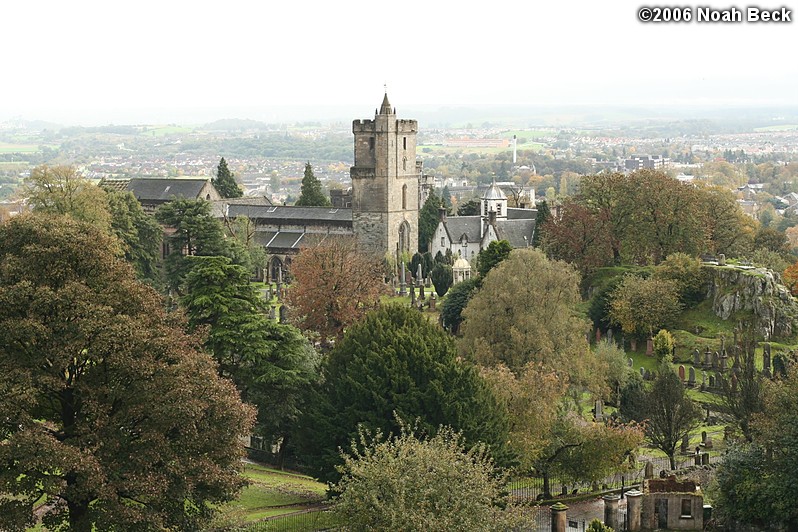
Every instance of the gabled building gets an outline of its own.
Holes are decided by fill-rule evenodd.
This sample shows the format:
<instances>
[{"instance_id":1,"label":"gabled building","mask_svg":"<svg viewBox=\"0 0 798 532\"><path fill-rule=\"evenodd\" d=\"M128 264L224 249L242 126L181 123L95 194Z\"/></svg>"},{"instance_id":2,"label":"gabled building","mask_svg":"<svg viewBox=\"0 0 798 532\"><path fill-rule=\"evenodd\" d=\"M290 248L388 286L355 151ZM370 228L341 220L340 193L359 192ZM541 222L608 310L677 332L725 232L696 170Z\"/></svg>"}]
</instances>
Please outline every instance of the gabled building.
<instances>
[{"instance_id":1,"label":"gabled building","mask_svg":"<svg viewBox=\"0 0 798 532\"><path fill-rule=\"evenodd\" d=\"M445 209L440 210L440 220L430 244L430 251L433 256L440 252L445 255L448 249L454 255L458 255L473 263L473 261L481 250L486 248L492 241L507 240L513 248L527 247L531 245L534 234L537 209L508 208L508 201L506 195L494 181L480 199L480 216L459 216L447 217Z\"/></svg>"},{"instance_id":2,"label":"gabled building","mask_svg":"<svg viewBox=\"0 0 798 532\"><path fill-rule=\"evenodd\" d=\"M153 212L160 206L175 199L201 199L209 201L216 201L221 199L220 195L212 184L210 178L175 178L171 179L153 178L131 178L126 186L126 190L132 192L146 212Z\"/></svg>"}]
</instances>

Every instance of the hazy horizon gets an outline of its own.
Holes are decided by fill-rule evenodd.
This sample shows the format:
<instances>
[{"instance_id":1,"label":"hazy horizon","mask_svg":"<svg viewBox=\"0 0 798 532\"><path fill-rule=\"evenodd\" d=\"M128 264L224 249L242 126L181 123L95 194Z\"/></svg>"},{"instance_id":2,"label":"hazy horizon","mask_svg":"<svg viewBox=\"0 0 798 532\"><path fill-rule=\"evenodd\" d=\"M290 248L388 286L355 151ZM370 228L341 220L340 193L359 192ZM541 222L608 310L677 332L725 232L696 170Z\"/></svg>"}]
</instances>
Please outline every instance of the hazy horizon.
<instances>
[{"instance_id":1,"label":"hazy horizon","mask_svg":"<svg viewBox=\"0 0 798 532\"><path fill-rule=\"evenodd\" d=\"M221 6L189 3L181 0L106 3L95 0L48 4L13 1L6 7L8 26L0 35L0 48L15 51L5 56L5 82L0 90L0 122L14 117L80 125L167 123L202 123L224 118L246 118L263 121L308 120L349 120L370 115L381 100L385 82L391 102L403 116L437 107L591 107L598 112L608 107L684 109L791 107L798 105L798 71L787 62L796 37L793 24L756 24L642 23L637 19L638 3L625 0L607 4L580 0L567 4L510 1L491 9L474 10L449 0L434 3L409 0L399 6L358 1L340 3L260 4L231 0Z\"/></svg>"}]
</instances>

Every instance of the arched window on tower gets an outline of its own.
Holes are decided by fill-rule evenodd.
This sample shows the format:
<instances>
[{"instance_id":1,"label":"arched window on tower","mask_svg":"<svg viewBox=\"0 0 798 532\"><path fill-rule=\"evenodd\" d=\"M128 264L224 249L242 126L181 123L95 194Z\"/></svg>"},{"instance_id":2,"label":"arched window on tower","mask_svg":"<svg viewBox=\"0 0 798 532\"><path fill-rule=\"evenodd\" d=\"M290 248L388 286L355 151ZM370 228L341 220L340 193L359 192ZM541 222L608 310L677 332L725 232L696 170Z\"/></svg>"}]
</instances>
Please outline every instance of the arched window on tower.
<instances>
[{"instance_id":1,"label":"arched window on tower","mask_svg":"<svg viewBox=\"0 0 798 532\"><path fill-rule=\"evenodd\" d=\"M402 188L402 209L407 209L407 186L405 183Z\"/></svg>"}]
</instances>

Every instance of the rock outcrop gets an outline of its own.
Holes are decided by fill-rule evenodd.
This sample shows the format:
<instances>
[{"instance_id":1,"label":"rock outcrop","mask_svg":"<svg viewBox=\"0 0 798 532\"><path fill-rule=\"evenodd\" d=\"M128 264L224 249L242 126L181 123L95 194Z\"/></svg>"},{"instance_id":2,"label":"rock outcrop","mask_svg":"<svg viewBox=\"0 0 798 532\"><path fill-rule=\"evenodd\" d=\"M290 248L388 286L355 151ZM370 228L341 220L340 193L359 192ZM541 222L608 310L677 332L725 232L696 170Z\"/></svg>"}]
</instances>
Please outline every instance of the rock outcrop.
<instances>
[{"instance_id":1,"label":"rock outcrop","mask_svg":"<svg viewBox=\"0 0 798 532\"><path fill-rule=\"evenodd\" d=\"M769 269L761 268L745 269L732 266L705 266L708 273L708 297L712 302L713 311L719 317L726 320L741 312L750 312L755 316L758 328L765 339L784 338L792 336L798 329L798 300L792 296L787 288L781 284L780 276Z\"/></svg>"}]
</instances>

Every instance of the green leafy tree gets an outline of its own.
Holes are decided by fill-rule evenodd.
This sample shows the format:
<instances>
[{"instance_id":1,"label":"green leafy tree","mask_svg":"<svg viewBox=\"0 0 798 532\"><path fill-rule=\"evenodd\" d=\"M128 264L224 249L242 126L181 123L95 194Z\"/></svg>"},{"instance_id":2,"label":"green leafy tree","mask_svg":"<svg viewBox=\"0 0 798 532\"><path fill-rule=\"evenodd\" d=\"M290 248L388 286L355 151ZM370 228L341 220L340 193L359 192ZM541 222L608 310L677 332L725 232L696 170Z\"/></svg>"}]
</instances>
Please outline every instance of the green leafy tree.
<instances>
[{"instance_id":1,"label":"green leafy tree","mask_svg":"<svg viewBox=\"0 0 798 532\"><path fill-rule=\"evenodd\" d=\"M110 228L111 217L108 207L108 201L104 190L82 177L75 167L61 165L55 166L41 165L32 170L29 178L24 181L23 192L28 204L34 212L57 215L65 215L77 220L90 223L106 231Z\"/></svg>"},{"instance_id":2,"label":"green leafy tree","mask_svg":"<svg viewBox=\"0 0 798 532\"><path fill-rule=\"evenodd\" d=\"M480 251L478 255L478 269L480 276L484 277L498 264L507 258L512 250L512 247L508 241L505 240L491 241L487 248Z\"/></svg>"},{"instance_id":3,"label":"green leafy tree","mask_svg":"<svg viewBox=\"0 0 798 532\"><path fill-rule=\"evenodd\" d=\"M167 203L160 207L156 213L156 219L162 224L171 228L167 241L171 250L165 261L166 277L171 289L179 291L187 273L190 269L190 262L185 259L189 256L226 256L232 259L234 263L250 268L250 258L246 249L233 239L225 239L223 224L212 215L210 202L202 200L181 199Z\"/></svg>"},{"instance_id":4,"label":"green leafy tree","mask_svg":"<svg viewBox=\"0 0 798 532\"><path fill-rule=\"evenodd\" d=\"M381 430L385 433L400 433L394 414L403 419L418 419L419 428L433 435L441 425L448 425L462 432L468 445L482 442L488 445L491 455L504 465L508 459L505 447L507 433L506 414L475 367L459 360L452 339L440 328L413 309L394 305L383 307L366 315L364 319L350 327L331 353L324 368L324 379L311 411L304 419L298 433L299 455L304 457L313 472L326 480L335 478L334 466L341 464L338 450L358 435L359 424L371 431Z\"/></svg>"},{"instance_id":5,"label":"green leafy tree","mask_svg":"<svg viewBox=\"0 0 798 532\"><path fill-rule=\"evenodd\" d=\"M218 164L216 177L211 180L212 184L223 198L238 198L243 196L243 191L234 178L228 167L227 162L223 156Z\"/></svg>"},{"instance_id":6,"label":"green leafy tree","mask_svg":"<svg viewBox=\"0 0 798 532\"><path fill-rule=\"evenodd\" d=\"M666 330L662 329L653 337L653 350L654 354L659 361L663 361L672 362L673 349L675 344L673 336Z\"/></svg>"},{"instance_id":7,"label":"green leafy tree","mask_svg":"<svg viewBox=\"0 0 798 532\"><path fill-rule=\"evenodd\" d=\"M379 432L373 438L363 431L348 453L342 453L343 465L339 467L343 477L332 490L339 494L333 510L352 530L402 531L419 530L439 531L464 530L509 530L514 523L506 503L502 476L497 474L489 454L483 444L468 449L461 435L444 426L433 436L426 438L402 422L399 434L386 438Z\"/></svg>"},{"instance_id":8,"label":"green leafy tree","mask_svg":"<svg viewBox=\"0 0 798 532\"><path fill-rule=\"evenodd\" d=\"M654 330L670 325L682 308L677 287L673 281L660 279L656 277L643 278L637 275L630 274L625 276L612 295L609 314L613 322L621 327L625 333L652 338Z\"/></svg>"},{"instance_id":9,"label":"green leafy tree","mask_svg":"<svg viewBox=\"0 0 798 532\"><path fill-rule=\"evenodd\" d=\"M453 334L458 334L463 319L462 314L472 296L478 291L478 282L477 278L472 278L456 284L448 290L448 295L441 305L441 321L443 326Z\"/></svg>"},{"instance_id":10,"label":"green leafy tree","mask_svg":"<svg viewBox=\"0 0 798 532\"><path fill-rule=\"evenodd\" d=\"M765 379L756 367L756 329L749 323L743 325L741 344L741 352L739 358L739 367L736 373L736 385L733 384L730 378L721 378L720 382L722 403L732 417L746 441L753 441L752 421L756 416L764 411L764 405Z\"/></svg>"},{"instance_id":11,"label":"green leafy tree","mask_svg":"<svg viewBox=\"0 0 798 532\"><path fill-rule=\"evenodd\" d=\"M537 203L537 211L535 229L531 243L533 247L540 247L542 239L542 235L544 232L548 221L551 217L550 209L548 203L544 200Z\"/></svg>"},{"instance_id":12,"label":"green leafy tree","mask_svg":"<svg viewBox=\"0 0 798 532\"><path fill-rule=\"evenodd\" d=\"M448 265L438 263L432 270L430 276L438 296L442 297L447 293L453 282L453 274L452 267Z\"/></svg>"},{"instance_id":13,"label":"green leafy tree","mask_svg":"<svg viewBox=\"0 0 798 532\"><path fill-rule=\"evenodd\" d=\"M430 192L428 198L419 212L419 219L418 223L419 231L419 237L418 246L421 253L429 251L430 243L438 226L440 218L439 209L442 205L442 201L433 188Z\"/></svg>"},{"instance_id":14,"label":"green leafy tree","mask_svg":"<svg viewBox=\"0 0 798 532\"><path fill-rule=\"evenodd\" d=\"M687 394L684 385L668 363L662 363L650 390L642 390L637 397L638 403L622 402L621 414L628 419L644 422L646 436L652 445L666 454L669 458L671 469L676 469L675 458L676 449L683 437L699 425L701 418L701 410Z\"/></svg>"},{"instance_id":15,"label":"green leafy tree","mask_svg":"<svg viewBox=\"0 0 798 532\"><path fill-rule=\"evenodd\" d=\"M132 193L126 192L108 191L107 195L111 220L111 230L121 241L125 257L135 268L138 278L158 286L162 283L162 279L159 267L163 230L153 217L145 213L140 204Z\"/></svg>"},{"instance_id":16,"label":"green leafy tree","mask_svg":"<svg viewBox=\"0 0 798 532\"><path fill-rule=\"evenodd\" d=\"M684 307L692 307L699 303L705 298L707 293L706 276L699 260L684 253L676 253L670 255L655 268L653 277L673 282L677 288L680 301Z\"/></svg>"},{"instance_id":17,"label":"green leafy tree","mask_svg":"<svg viewBox=\"0 0 798 532\"><path fill-rule=\"evenodd\" d=\"M320 181L315 176L311 165L308 161L305 166L303 179L302 179L300 196L295 205L300 206L316 206L325 207L330 206L330 200L324 192Z\"/></svg>"},{"instance_id":18,"label":"green leafy tree","mask_svg":"<svg viewBox=\"0 0 798 532\"><path fill-rule=\"evenodd\" d=\"M457 213L458 216L474 216L480 214L480 199L471 199L466 202L458 206Z\"/></svg>"},{"instance_id":19,"label":"green leafy tree","mask_svg":"<svg viewBox=\"0 0 798 532\"><path fill-rule=\"evenodd\" d=\"M263 303L257 291L249 281L249 272L243 267L233 264L229 258L220 256L200 257L188 257L193 264L186 278L184 295L181 302L186 311L190 328L207 331L205 345L217 361L220 376L231 378L240 391L243 399L258 407L257 433L265 438L270 446L286 440L291 424L295 422L301 410L304 399L303 390L318 378L319 356L297 328L276 323L263 315Z\"/></svg>"},{"instance_id":20,"label":"green leafy tree","mask_svg":"<svg viewBox=\"0 0 798 532\"><path fill-rule=\"evenodd\" d=\"M232 383L218 377L211 359L199 351L198 342L185 334L177 317L166 313L157 292L135 280L132 268L119 257L116 240L94 226L55 216L45 218L23 216L0 225L0 382L0 508L4 530L22 530L33 525L33 508L41 498L49 503L41 508L44 526L51 530L200 529L221 504L234 498L244 482L239 473L244 450L239 438L249 432L253 413L243 405Z\"/></svg>"}]
</instances>

